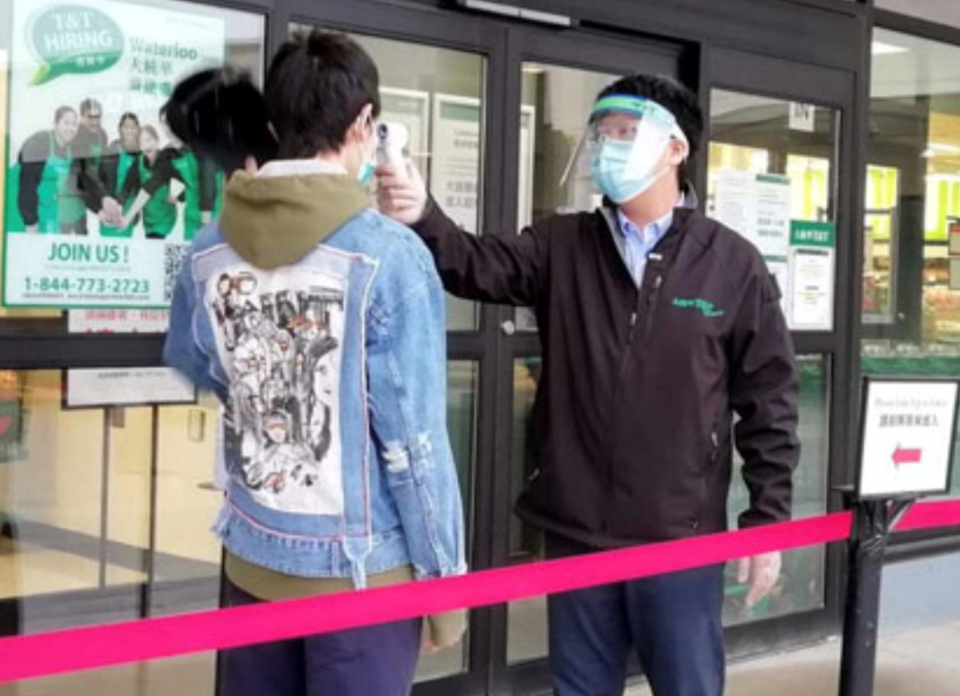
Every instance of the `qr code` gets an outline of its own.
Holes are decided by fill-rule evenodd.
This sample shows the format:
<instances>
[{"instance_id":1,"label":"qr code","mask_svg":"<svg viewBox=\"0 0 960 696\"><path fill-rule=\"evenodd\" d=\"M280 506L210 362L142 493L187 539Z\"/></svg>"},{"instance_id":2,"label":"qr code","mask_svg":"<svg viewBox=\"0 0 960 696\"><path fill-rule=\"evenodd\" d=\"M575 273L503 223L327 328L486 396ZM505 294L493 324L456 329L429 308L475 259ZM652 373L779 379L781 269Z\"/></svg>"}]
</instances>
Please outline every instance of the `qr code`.
<instances>
[{"instance_id":1,"label":"qr code","mask_svg":"<svg viewBox=\"0 0 960 696\"><path fill-rule=\"evenodd\" d=\"M174 292L181 267L184 259L190 247L190 244L166 244L164 248L164 301L168 303L172 301Z\"/></svg>"}]
</instances>

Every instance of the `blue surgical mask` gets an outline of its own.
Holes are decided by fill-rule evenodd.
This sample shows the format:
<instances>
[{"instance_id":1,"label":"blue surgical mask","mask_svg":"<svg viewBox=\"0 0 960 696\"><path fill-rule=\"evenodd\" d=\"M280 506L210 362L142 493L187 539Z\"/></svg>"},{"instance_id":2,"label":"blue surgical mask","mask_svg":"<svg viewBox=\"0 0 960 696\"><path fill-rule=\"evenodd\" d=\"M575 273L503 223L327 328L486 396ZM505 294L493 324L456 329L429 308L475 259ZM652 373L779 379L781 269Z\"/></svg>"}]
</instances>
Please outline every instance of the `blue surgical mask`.
<instances>
[{"instance_id":1,"label":"blue surgical mask","mask_svg":"<svg viewBox=\"0 0 960 696\"><path fill-rule=\"evenodd\" d=\"M373 149L360 167L357 173L357 179L361 185L366 186L371 182L374 176L376 167L375 158L375 149ZM366 122L366 126L369 132L370 142L373 143L373 124L372 117L368 116Z\"/></svg>"},{"instance_id":2,"label":"blue surgical mask","mask_svg":"<svg viewBox=\"0 0 960 696\"><path fill-rule=\"evenodd\" d=\"M597 147L592 162L592 176L599 190L607 197L617 204L623 204L640 195L647 190L669 170L665 167L656 172L652 167L637 166L636 162L632 161L634 145L634 141L620 141L612 139L604 139ZM638 170L644 170L641 174L634 173ZM655 154L658 160L662 152Z\"/></svg>"},{"instance_id":3,"label":"blue surgical mask","mask_svg":"<svg viewBox=\"0 0 960 696\"><path fill-rule=\"evenodd\" d=\"M359 170L357 176L358 181L365 186L371 182L375 172L375 165L370 160L366 160Z\"/></svg>"}]
</instances>

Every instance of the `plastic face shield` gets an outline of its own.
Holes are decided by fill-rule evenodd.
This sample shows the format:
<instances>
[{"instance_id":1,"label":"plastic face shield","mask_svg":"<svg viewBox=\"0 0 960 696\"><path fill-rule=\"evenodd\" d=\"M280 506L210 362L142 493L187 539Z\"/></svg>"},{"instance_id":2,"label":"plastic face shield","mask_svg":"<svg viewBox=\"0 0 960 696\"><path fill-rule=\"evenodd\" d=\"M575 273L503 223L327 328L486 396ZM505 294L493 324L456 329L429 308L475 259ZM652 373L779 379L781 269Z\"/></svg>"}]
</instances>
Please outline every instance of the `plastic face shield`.
<instances>
[{"instance_id":1,"label":"plastic face shield","mask_svg":"<svg viewBox=\"0 0 960 696\"><path fill-rule=\"evenodd\" d=\"M660 160L667 145L672 138L688 142L672 113L655 101L631 95L609 95L597 101L592 110L588 124L564 171L560 184L561 188L593 180L593 165L605 142L612 141L620 144L623 149L629 148L626 157L626 165L634 176L642 177L650 173Z\"/></svg>"}]
</instances>

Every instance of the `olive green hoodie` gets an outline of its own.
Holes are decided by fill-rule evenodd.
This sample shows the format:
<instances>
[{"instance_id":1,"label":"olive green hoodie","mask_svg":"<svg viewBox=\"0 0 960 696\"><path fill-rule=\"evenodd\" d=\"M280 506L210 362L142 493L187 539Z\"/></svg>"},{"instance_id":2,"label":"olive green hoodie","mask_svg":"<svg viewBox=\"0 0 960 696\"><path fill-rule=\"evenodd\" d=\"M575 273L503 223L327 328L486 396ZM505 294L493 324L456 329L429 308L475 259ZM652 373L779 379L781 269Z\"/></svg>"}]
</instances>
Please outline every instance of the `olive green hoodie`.
<instances>
[{"instance_id":1,"label":"olive green hoodie","mask_svg":"<svg viewBox=\"0 0 960 696\"><path fill-rule=\"evenodd\" d=\"M259 268L270 270L295 263L345 223L370 206L369 195L355 179L345 174L252 175L245 172L237 172L231 177L226 189L221 224L225 238L242 258Z\"/></svg>"}]
</instances>

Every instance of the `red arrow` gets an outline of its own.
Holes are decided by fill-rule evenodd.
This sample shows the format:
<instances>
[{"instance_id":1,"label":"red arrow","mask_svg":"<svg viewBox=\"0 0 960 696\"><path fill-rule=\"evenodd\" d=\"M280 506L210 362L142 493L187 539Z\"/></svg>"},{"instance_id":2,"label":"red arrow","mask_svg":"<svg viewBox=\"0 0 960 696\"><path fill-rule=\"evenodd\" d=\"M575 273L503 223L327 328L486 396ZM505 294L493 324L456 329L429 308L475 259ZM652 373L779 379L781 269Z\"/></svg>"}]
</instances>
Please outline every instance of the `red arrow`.
<instances>
[{"instance_id":1,"label":"red arrow","mask_svg":"<svg viewBox=\"0 0 960 696\"><path fill-rule=\"evenodd\" d=\"M922 457L922 449L907 449L903 448L898 445L893 454L892 458L895 465L898 466L905 464L920 464Z\"/></svg>"}]
</instances>

